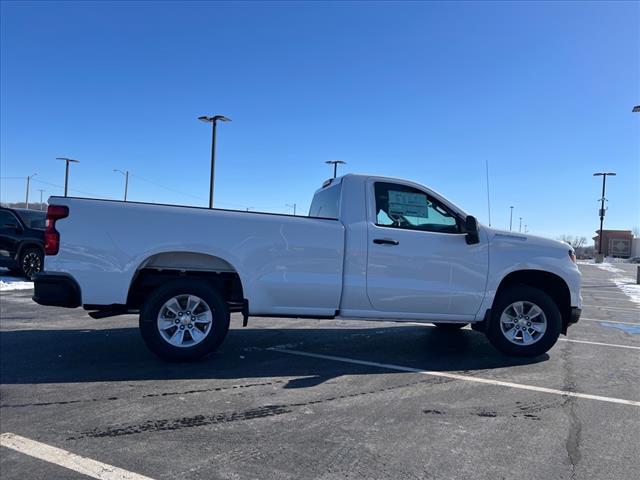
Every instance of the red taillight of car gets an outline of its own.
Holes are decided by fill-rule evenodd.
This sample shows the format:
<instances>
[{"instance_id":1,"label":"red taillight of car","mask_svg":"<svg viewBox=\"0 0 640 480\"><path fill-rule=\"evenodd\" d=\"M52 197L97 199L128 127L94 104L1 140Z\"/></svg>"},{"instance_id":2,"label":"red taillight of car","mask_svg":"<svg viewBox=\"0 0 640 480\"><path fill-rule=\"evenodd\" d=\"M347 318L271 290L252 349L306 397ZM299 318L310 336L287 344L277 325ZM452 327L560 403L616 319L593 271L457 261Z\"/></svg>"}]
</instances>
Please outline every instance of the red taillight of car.
<instances>
[{"instance_id":1,"label":"red taillight of car","mask_svg":"<svg viewBox=\"0 0 640 480\"><path fill-rule=\"evenodd\" d=\"M55 255L58 253L60 244L60 234L55 228L55 224L57 220L67 217L69 213L69 207L57 205L49 205L47 210L46 227L44 236L45 240L45 251L46 255Z\"/></svg>"}]
</instances>

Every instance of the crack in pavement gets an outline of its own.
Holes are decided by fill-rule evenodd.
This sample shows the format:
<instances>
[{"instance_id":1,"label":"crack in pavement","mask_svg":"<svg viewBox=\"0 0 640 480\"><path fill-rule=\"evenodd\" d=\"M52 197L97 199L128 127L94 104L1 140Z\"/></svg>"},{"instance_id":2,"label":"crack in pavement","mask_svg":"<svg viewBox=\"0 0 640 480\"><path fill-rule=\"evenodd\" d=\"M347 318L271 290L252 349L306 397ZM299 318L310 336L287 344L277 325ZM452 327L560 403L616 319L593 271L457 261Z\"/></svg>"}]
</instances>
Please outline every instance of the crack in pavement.
<instances>
[{"instance_id":1,"label":"crack in pavement","mask_svg":"<svg viewBox=\"0 0 640 480\"><path fill-rule=\"evenodd\" d=\"M285 383L285 380L276 380L269 382L234 385L225 387L216 387L200 389L196 389L176 392L171 392L153 393L142 395L142 398L166 397L168 396L187 395L201 393L219 392L233 390L264 386L268 386ZM39 402L19 404L4 404L0 405L0 409L5 408L13 408L36 407L56 405L63 405L95 402L120 400L120 397L110 397L106 398L99 398L46 402Z\"/></svg>"},{"instance_id":2,"label":"crack in pavement","mask_svg":"<svg viewBox=\"0 0 640 480\"><path fill-rule=\"evenodd\" d=\"M569 421L569 429L565 445L569 462L571 467L571 478L575 480L577 478L576 467L581 460L580 441L581 443L582 424L576 412L576 402L574 397L567 397L563 405ZM564 390L574 391L576 384L572 355L573 346L568 343L566 348L562 350L561 356L564 362Z\"/></svg>"},{"instance_id":3,"label":"crack in pavement","mask_svg":"<svg viewBox=\"0 0 640 480\"><path fill-rule=\"evenodd\" d=\"M394 386L313 400L287 404L269 405L251 409L241 412L225 412L212 415L199 415L178 418L150 420L140 423L87 430L83 431L78 435L67 438L67 440L76 440L86 438L116 437L147 432L170 431L209 425L277 416L292 412L294 408L298 408L330 402L339 400L348 399L424 384L434 385L452 382L454 380L438 378L412 382Z\"/></svg>"}]
</instances>

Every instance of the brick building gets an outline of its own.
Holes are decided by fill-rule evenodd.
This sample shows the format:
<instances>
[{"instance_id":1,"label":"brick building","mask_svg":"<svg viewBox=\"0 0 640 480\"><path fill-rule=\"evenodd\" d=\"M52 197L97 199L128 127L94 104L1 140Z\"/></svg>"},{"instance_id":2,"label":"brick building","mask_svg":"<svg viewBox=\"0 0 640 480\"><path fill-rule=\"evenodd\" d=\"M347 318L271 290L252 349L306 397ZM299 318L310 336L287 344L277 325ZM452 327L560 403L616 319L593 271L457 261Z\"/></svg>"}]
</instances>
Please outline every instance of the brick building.
<instances>
[{"instance_id":1,"label":"brick building","mask_svg":"<svg viewBox=\"0 0 640 480\"><path fill-rule=\"evenodd\" d=\"M631 230L603 230L603 234L602 253L606 256L610 256L624 258L628 258L632 256L633 234ZM598 252L599 246L599 231L596 231L596 236L592 238L594 239L596 252Z\"/></svg>"}]
</instances>

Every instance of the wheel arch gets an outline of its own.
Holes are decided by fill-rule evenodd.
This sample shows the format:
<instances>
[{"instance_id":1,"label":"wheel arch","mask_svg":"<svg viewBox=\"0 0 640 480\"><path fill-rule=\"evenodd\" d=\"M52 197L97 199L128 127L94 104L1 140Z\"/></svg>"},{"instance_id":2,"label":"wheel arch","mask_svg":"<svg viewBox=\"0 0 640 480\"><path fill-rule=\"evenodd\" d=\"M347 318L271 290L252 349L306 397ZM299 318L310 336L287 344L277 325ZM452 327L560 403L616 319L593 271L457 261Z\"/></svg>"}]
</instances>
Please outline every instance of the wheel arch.
<instances>
[{"instance_id":1,"label":"wheel arch","mask_svg":"<svg viewBox=\"0 0 640 480\"><path fill-rule=\"evenodd\" d=\"M197 252L173 251L154 253L140 263L132 278L127 295L127 308L139 309L150 292L167 282L180 278L191 278L200 279L207 282L220 293L232 311L239 311L245 302L243 283L239 271L227 260L219 256Z\"/></svg>"},{"instance_id":2,"label":"wheel arch","mask_svg":"<svg viewBox=\"0 0 640 480\"><path fill-rule=\"evenodd\" d=\"M27 248L37 248L42 254L44 259L45 253L44 246L36 241L30 240L26 240L21 242L17 249L16 256L16 260L20 261L23 251Z\"/></svg>"},{"instance_id":3,"label":"wheel arch","mask_svg":"<svg viewBox=\"0 0 640 480\"><path fill-rule=\"evenodd\" d=\"M500 283L496 291L493 302L495 304L501 293L507 289L516 285L525 285L536 288L548 294L554 300L560 311L562 319L562 333L566 334L571 318L571 298L569 286L563 278L556 274L547 271L527 269L513 271L506 275Z\"/></svg>"}]
</instances>

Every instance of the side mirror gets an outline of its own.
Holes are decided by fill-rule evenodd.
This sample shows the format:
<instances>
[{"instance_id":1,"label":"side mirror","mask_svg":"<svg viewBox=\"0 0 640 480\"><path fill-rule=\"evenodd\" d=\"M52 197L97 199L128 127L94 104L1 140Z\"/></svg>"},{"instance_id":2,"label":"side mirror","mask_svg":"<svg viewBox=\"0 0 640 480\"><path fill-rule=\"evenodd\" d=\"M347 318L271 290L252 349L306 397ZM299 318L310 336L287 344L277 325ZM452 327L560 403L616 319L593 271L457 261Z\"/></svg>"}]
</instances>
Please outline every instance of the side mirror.
<instances>
[{"instance_id":1,"label":"side mirror","mask_svg":"<svg viewBox=\"0 0 640 480\"><path fill-rule=\"evenodd\" d=\"M477 221L474 216L468 215L465 220L466 238L465 236L466 243L470 245L479 243L479 234Z\"/></svg>"}]
</instances>

